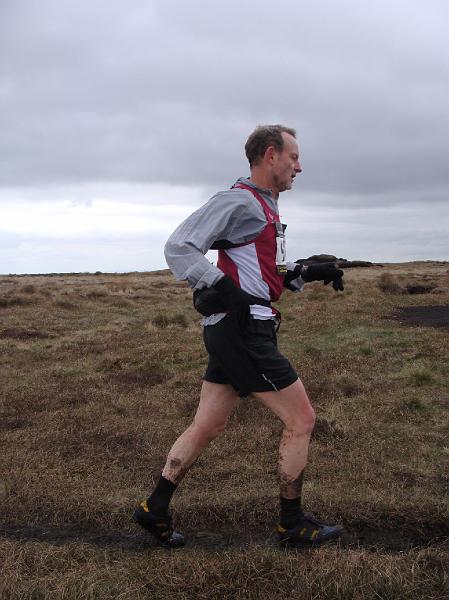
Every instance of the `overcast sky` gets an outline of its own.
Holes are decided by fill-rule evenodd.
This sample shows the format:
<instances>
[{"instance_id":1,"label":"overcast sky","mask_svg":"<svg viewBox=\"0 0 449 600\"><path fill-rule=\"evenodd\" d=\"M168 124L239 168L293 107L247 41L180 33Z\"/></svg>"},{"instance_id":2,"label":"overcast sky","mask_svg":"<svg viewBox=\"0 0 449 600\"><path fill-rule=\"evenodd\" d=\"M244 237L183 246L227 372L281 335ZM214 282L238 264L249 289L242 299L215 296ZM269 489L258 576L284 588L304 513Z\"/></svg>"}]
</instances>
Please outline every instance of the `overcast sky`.
<instances>
[{"instance_id":1,"label":"overcast sky","mask_svg":"<svg viewBox=\"0 0 449 600\"><path fill-rule=\"evenodd\" d=\"M338 0L217 1L184 0L0 0L0 273L151 270L165 267L163 244L177 224L218 190L229 188L239 176L249 175L243 148L248 134L260 123L282 123L297 128L303 170L293 189L280 197L281 216L288 224L288 258L295 259L323 251L347 258L394 262L420 259L449 259L449 3L445 0Z\"/></svg>"}]
</instances>

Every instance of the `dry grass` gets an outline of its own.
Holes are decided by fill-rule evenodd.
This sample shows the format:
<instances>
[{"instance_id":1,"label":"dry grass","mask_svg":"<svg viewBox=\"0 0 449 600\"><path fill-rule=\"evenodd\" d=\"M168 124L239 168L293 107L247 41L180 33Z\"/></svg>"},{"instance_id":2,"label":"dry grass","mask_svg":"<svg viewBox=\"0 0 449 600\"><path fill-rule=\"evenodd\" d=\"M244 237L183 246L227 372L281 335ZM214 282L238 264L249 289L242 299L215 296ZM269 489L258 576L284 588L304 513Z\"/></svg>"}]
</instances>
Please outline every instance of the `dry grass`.
<instances>
[{"instance_id":1,"label":"dry grass","mask_svg":"<svg viewBox=\"0 0 449 600\"><path fill-rule=\"evenodd\" d=\"M403 289L394 277L389 273L383 273L379 279L378 285L379 289L385 293L389 293L391 294L398 293L402 293Z\"/></svg>"},{"instance_id":2,"label":"dry grass","mask_svg":"<svg viewBox=\"0 0 449 600\"><path fill-rule=\"evenodd\" d=\"M277 598L345 600L350 599L446 599L448 595L448 422L449 330L402 325L392 317L399 308L449 305L448 263L414 263L388 266L388 273L402 290L415 283L437 286L439 294L386 294L379 288L384 268L348 269L345 293L337 294L318 283L310 284L302 295L285 294L280 306L284 317L278 344L297 367L319 414L304 491L307 507L326 519L341 520L348 530L341 542L301 553L280 551L272 532L277 519L276 455L280 424L252 398L242 401L225 433L211 445L192 470L174 500L179 526L189 537L189 545L181 551L161 551L129 522L133 504L149 491L170 445L193 416L205 360L198 317L191 305L191 293L165 270L148 274L0 277L0 360L2 453L0 491L2 512L0 597L6 599L106 599Z\"/></svg>"}]
</instances>

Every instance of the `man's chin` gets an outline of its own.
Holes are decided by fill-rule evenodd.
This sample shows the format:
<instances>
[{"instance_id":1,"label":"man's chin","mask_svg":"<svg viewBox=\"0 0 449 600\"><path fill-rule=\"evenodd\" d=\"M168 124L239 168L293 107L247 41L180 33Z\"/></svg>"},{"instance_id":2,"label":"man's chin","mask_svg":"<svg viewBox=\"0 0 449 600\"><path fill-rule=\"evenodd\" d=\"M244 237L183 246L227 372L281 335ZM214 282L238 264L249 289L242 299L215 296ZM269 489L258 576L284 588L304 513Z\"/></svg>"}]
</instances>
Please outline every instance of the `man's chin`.
<instances>
[{"instance_id":1,"label":"man's chin","mask_svg":"<svg viewBox=\"0 0 449 600\"><path fill-rule=\"evenodd\" d=\"M278 184L276 184L277 190L278 188L279 193L290 190L292 187L293 181L285 181Z\"/></svg>"}]
</instances>

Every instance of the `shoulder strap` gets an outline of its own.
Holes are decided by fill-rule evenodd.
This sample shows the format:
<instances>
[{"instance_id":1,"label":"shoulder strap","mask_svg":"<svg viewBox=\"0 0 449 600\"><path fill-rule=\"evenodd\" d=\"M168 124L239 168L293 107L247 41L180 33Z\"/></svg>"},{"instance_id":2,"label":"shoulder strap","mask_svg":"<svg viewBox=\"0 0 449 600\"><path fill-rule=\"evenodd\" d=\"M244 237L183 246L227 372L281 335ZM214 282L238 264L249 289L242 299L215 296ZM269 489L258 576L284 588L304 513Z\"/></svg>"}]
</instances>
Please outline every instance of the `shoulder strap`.
<instances>
[{"instance_id":1,"label":"shoulder strap","mask_svg":"<svg viewBox=\"0 0 449 600\"><path fill-rule=\"evenodd\" d=\"M263 209L268 222L273 222L274 218L273 214L268 205L260 193L253 188L242 183L237 184L232 187L237 188L245 189L251 192L255 198L259 201Z\"/></svg>"}]
</instances>

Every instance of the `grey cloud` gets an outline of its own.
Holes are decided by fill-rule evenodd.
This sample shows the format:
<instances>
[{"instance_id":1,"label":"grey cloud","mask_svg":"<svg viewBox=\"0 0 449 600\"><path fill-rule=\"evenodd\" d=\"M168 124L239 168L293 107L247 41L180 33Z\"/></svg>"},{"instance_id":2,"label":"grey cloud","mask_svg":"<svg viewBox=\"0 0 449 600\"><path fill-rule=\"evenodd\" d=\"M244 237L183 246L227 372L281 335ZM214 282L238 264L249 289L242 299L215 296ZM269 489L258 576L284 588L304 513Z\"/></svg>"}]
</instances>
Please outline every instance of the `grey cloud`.
<instances>
[{"instance_id":1,"label":"grey cloud","mask_svg":"<svg viewBox=\"0 0 449 600\"><path fill-rule=\"evenodd\" d=\"M435 196L448 191L448 54L444 24L449 12L446 2L377 2L373 5L354 1L301 3L286 0L243 4L233 0L223 3L136 0L124 6L123 2L62 2L43 0L39 3L23 1L19 3L5 2L0 10L2 135L0 139L0 177L4 185L14 186L98 182L146 182L223 187L247 170L242 144L253 127L260 122L284 122L297 127L304 166L300 190L336 196L349 204L356 195L367 203L374 194L383 194L389 203L413 190Z\"/></svg>"},{"instance_id":2,"label":"grey cloud","mask_svg":"<svg viewBox=\"0 0 449 600\"><path fill-rule=\"evenodd\" d=\"M284 206L284 213L288 223L287 234L287 244L289 255L296 259L323 252L329 253L346 258L388 262L432 259L439 260L448 258L449 214L449 204L439 205L437 215L432 214L432 207L423 202L406 206L360 206L360 209L346 208L324 210L319 206Z\"/></svg>"}]
</instances>

